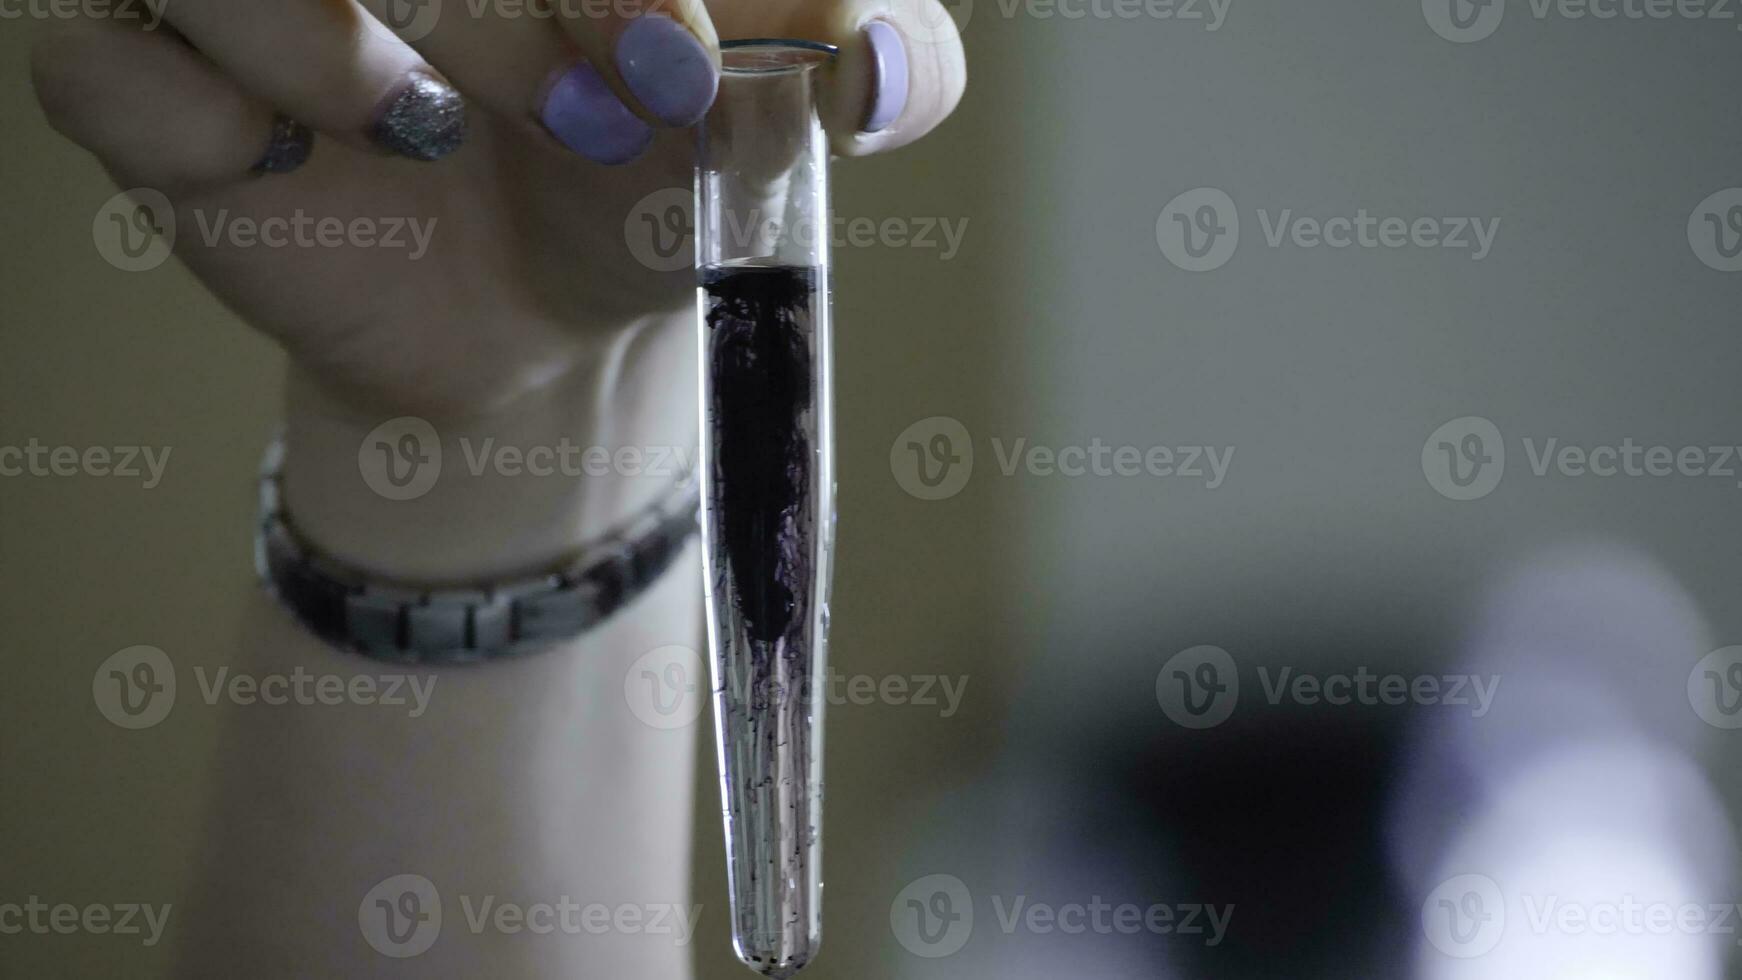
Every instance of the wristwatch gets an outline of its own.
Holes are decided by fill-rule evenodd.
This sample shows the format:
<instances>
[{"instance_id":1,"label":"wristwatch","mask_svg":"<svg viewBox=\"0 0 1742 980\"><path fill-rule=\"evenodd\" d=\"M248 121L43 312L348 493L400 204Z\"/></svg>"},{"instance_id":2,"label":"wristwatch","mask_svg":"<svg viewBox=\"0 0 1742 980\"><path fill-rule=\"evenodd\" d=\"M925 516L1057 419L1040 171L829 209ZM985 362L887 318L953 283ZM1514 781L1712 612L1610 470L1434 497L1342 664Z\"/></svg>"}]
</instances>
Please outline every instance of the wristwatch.
<instances>
[{"instance_id":1,"label":"wristwatch","mask_svg":"<svg viewBox=\"0 0 1742 980\"><path fill-rule=\"evenodd\" d=\"M694 472L683 474L662 497L598 540L583 547L559 571L468 589L423 589L375 580L316 551L300 538L282 506L283 438L278 436L268 448L260 472L260 518L255 541L255 567L263 586L310 630L334 645L377 659L399 663L448 664L480 662L530 652L569 639L601 623L640 594L672 564L698 529L699 493Z\"/></svg>"}]
</instances>

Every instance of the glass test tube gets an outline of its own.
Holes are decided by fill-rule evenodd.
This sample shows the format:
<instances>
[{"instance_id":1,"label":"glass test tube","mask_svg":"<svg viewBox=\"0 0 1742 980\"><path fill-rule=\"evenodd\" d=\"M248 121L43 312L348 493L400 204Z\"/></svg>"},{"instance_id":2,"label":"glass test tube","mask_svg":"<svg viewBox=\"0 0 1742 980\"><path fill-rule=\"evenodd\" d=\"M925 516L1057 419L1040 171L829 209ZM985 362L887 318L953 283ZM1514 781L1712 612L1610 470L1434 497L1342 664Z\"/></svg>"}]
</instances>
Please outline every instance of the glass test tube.
<instances>
[{"instance_id":1,"label":"glass test tube","mask_svg":"<svg viewBox=\"0 0 1742 980\"><path fill-rule=\"evenodd\" d=\"M817 70L832 61L832 47L801 40L726 41L719 96L699 131L697 212L702 428L701 466L708 622L735 950L743 963L770 977L790 977L810 961L820 941L823 700L835 491L829 278L828 146L816 109Z\"/></svg>"}]
</instances>

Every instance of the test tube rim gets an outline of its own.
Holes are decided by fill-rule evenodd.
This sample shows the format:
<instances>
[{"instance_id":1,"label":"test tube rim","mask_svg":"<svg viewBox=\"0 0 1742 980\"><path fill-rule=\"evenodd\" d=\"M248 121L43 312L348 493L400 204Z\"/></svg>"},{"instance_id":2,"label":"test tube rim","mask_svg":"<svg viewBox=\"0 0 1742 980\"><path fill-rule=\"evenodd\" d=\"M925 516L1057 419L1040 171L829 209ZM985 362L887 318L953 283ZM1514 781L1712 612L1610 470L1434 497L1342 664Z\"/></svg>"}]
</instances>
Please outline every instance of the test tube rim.
<instances>
[{"instance_id":1,"label":"test tube rim","mask_svg":"<svg viewBox=\"0 0 1742 980\"><path fill-rule=\"evenodd\" d=\"M814 52L825 57L769 67L748 67L723 64L722 71L727 74L746 75L766 75L809 70L834 61L840 52L838 46L822 42L792 38L746 38L720 41L721 52L738 51L759 47Z\"/></svg>"}]
</instances>

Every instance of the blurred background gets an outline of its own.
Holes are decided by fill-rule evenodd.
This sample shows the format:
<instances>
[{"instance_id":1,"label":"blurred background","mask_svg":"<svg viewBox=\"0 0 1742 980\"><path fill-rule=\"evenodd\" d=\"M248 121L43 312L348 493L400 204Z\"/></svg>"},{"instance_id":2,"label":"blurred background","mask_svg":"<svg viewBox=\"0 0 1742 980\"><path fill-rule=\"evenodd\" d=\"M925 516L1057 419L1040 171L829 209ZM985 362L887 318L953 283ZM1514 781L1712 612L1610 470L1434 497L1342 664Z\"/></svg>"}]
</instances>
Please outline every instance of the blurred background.
<instances>
[{"instance_id":1,"label":"blurred background","mask_svg":"<svg viewBox=\"0 0 1742 980\"><path fill-rule=\"evenodd\" d=\"M878 244L836 254L841 516L832 652L838 672L906 682L915 695L833 706L829 721L827 942L809 977L1263 977L1742 978L1733 814L1742 806L1742 622L1739 538L1742 266L1742 18L1721 6L1527 4L1056 0L956 0L972 78L961 111L933 138L888 158L837 166L836 212L957 228L960 247ZM0 274L0 444L173 446L163 481L0 478L0 608L6 663L0 705L0 902L22 900L8 882L52 882L61 894L176 901L196 839L216 713L183 712L146 734L116 729L91 705L91 672L113 652L142 642L220 663L250 584L255 465L278 414L279 358L172 263L145 275L118 271L93 247L93 219L115 191L91 159L47 130L29 90L29 19L0 22L0 210L10 227ZM170 951L85 936L0 936L0 975L167 977ZM724 905L714 773L704 753L697 807L698 902ZM704 915L694 946L699 977L740 977L723 913Z\"/></svg>"}]
</instances>

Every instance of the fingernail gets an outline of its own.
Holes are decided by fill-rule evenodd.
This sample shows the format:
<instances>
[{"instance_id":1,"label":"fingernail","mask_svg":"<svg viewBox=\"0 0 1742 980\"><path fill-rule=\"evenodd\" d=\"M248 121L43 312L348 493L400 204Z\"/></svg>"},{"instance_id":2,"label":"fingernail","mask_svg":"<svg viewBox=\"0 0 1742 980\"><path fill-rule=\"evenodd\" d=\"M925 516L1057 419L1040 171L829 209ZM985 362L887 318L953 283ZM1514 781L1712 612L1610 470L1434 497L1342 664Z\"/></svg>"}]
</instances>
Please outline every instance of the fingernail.
<instances>
[{"instance_id":1,"label":"fingernail","mask_svg":"<svg viewBox=\"0 0 1742 980\"><path fill-rule=\"evenodd\" d=\"M314 135L308 127L280 113L275 118L272 133L265 153L252 169L254 174L287 174L300 168L312 154Z\"/></svg>"},{"instance_id":2,"label":"fingernail","mask_svg":"<svg viewBox=\"0 0 1742 980\"><path fill-rule=\"evenodd\" d=\"M653 130L621 102L590 63L580 62L563 72L550 88L541 111L542 124L563 144L582 156L602 164L613 165L628 162L641 154L652 140Z\"/></svg>"},{"instance_id":3,"label":"fingernail","mask_svg":"<svg viewBox=\"0 0 1742 980\"><path fill-rule=\"evenodd\" d=\"M909 93L909 63L906 49L898 32L885 21L872 21L865 29L870 48L873 68L872 95L863 131L869 133L875 133L888 127L900 116L906 105Z\"/></svg>"},{"instance_id":4,"label":"fingernail","mask_svg":"<svg viewBox=\"0 0 1742 980\"><path fill-rule=\"evenodd\" d=\"M644 15L633 20L621 33L616 44L617 65L628 88L649 112L671 126L689 126L700 120L714 100L719 80L718 71L704 46L687 28L665 15Z\"/></svg>"},{"instance_id":5,"label":"fingernail","mask_svg":"<svg viewBox=\"0 0 1742 980\"><path fill-rule=\"evenodd\" d=\"M415 160L434 161L446 156L462 145L466 136L465 104L461 95L448 84L430 75L419 73L412 76L409 83L383 110L373 130L373 138L378 144L399 155Z\"/></svg>"}]
</instances>

